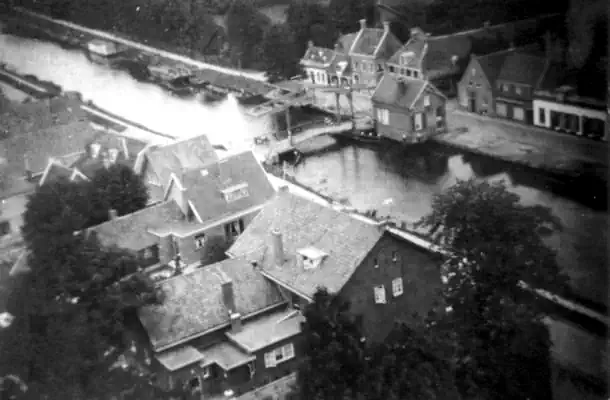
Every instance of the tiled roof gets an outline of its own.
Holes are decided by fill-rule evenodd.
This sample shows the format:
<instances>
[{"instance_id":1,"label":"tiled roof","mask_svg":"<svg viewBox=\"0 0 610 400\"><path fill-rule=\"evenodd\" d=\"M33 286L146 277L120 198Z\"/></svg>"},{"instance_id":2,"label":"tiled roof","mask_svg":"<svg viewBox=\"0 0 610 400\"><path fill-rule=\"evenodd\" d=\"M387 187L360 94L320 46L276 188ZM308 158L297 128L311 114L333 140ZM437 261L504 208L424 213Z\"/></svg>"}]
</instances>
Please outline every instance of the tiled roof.
<instances>
[{"instance_id":1,"label":"tiled roof","mask_svg":"<svg viewBox=\"0 0 610 400\"><path fill-rule=\"evenodd\" d=\"M348 280L367 254L380 239L383 233L379 228L353 218L348 215L317 204L286 192L279 192L275 199L267 204L238 238L228 252L232 257L249 256L258 258L261 266L266 273L286 285L307 296L312 297L318 287L323 286L334 292L338 292ZM298 250L307 247L313 247L328 254L320 265L316 268L306 270L297 264L296 254ZM284 264L279 266L272 260L270 246L270 227L275 227L282 233L285 258Z\"/></svg>"},{"instance_id":2,"label":"tiled roof","mask_svg":"<svg viewBox=\"0 0 610 400\"><path fill-rule=\"evenodd\" d=\"M385 33L383 29L373 28L364 28L358 36L351 52L349 53L368 55L373 56L383 37Z\"/></svg>"},{"instance_id":3,"label":"tiled roof","mask_svg":"<svg viewBox=\"0 0 610 400\"><path fill-rule=\"evenodd\" d=\"M388 63L400 64L400 59L401 55L411 53L413 54L409 58L406 66L416 68L418 68L424 55L425 40L413 38L409 40L389 58Z\"/></svg>"},{"instance_id":4,"label":"tiled roof","mask_svg":"<svg viewBox=\"0 0 610 400\"><path fill-rule=\"evenodd\" d=\"M155 355L155 357L168 371L174 371L194 363L204 360L204 355L201 353L193 346L186 345L177 348L171 349Z\"/></svg>"},{"instance_id":5,"label":"tiled roof","mask_svg":"<svg viewBox=\"0 0 610 400\"><path fill-rule=\"evenodd\" d=\"M158 243L158 237L148 232L150 229L158 229L176 221L180 221L184 219L183 215L177 204L173 201L168 201L138 211L124 216L120 216L115 219L90 228L88 232L94 232L102 244L108 246L115 246L134 251L138 251Z\"/></svg>"},{"instance_id":6,"label":"tiled roof","mask_svg":"<svg viewBox=\"0 0 610 400\"><path fill-rule=\"evenodd\" d=\"M76 96L62 96L29 103L15 105L6 112L0 115L0 131L7 131L13 134L50 128L56 125L62 125L81 120L86 120L86 113L80 108L81 102Z\"/></svg>"},{"instance_id":7,"label":"tiled roof","mask_svg":"<svg viewBox=\"0 0 610 400\"><path fill-rule=\"evenodd\" d=\"M499 80L528 85L535 87L543 74L546 65L546 61L544 58L518 52L507 55L497 79Z\"/></svg>"},{"instance_id":8,"label":"tiled roof","mask_svg":"<svg viewBox=\"0 0 610 400\"><path fill-rule=\"evenodd\" d=\"M27 161L29 169L35 174L40 173L45 169L50 158L83 152L86 145L97 133L90 123L82 121L70 123L11 137L0 142L0 147L3 147L6 154L7 161L15 171L25 174Z\"/></svg>"},{"instance_id":9,"label":"tiled roof","mask_svg":"<svg viewBox=\"0 0 610 400\"><path fill-rule=\"evenodd\" d=\"M53 160L51 160L46 168L44 173L40 181L39 180L39 185L43 185L57 180L63 178L69 179L73 173L72 169Z\"/></svg>"},{"instance_id":10,"label":"tiled roof","mask_svg":"<svg viewBox=\"0 0 610 400\"><path fill-rule=\"evenodd\" d=\"M339 45L339 50L342 52L347 54L351 48L358 34L357 31L356 33L352 33L341 35L338 39L336 43Z\"/></svg>"},{"instance_id":11,"label":"tiled roof","mask_svg":"<svg viewBox=\"0 0 610 400\"><path fill-rule=\"evenodd\" d=\"M232 281L236 311L245 317L253 313L283 302L282 298L276 287L253 268L248 259L230 259L198 269L191 273L175 277L161 282L158 286L165 294L164 304L147 306L140 309L139 317L148 335L153 348L158 350L169 347L177 342L197 335L230 322L229 311L223 302L222 283Z\"/></svg>"},{"instance_id":12,"label":"tiled roof","mask_svg":"<svg viewBox=\"0 0 610 400\"><path fill-rule=\"evenodd\" d=\"M335 51L327 48L313 46L308 48L306 52L301 61L304 64L313 64L322 66L331 63L335 55Z\"/></svg>"},{"instance_id":13,"label":"tiled roof","mask_svg":"<svg viewBox=\"0 0 610 400\"><path fill-rule=\"evenodd\" d=\"M389 74L385 74L373 94L372 101L377 103L394 106L405 109L410 109L413 105L428 83L426 81L415 79L399 79Z\"/></svg>"},{"instance_id":14,"label":"tiled roof","mask_svg":"<svg viewBox=\"0 0 610 400\"><path fill-rule=\"evenodd\" d=\"M235 345L227 341L218 343L202 351L204 358L204 365L216 364L226 371L236 368L236 367L247 363L256 359L256 357L249 354L240 349Z\"/></svg>"},{"instance_id":15,"label":"tiled roof","mask_svg":"<svg viewBox=\"0 0 610 400\"><path fill-rule=\"evenodd\" d=\"M483 72L487 78L492 88L495 88L495 82L499 74L503 64L506 57L512 50L505 50L503 51L497 52L486 55L476 57L476 60L479 64Z\"/></svg>"},{"instance_id":16,"label":"tiled roof","mask_svg":"<svg viewBox=\"0 0 610 400\"><path fill-rule=\"evenodd\" d=\"M185 173L179 178L182 186L186 190L185 195L194 205L201 220L205 223L238 213L263 204L272 197L275 192L265 172L250 150L207 165L202 168ZM222 191L242 184L247 184L247 196L227 203Z\"/></svg>"},{"instance_id":17,"label":"tiled roof","mask_svg":"<svg viewBox=\"0 0 610 400\"><path fill-rule=\"evenodd\" d=\"M304 320L301 314L292 309L288 309L270 315L257 318L244 324L238 333L227 332L227 337L240 346L250 352L254 352L301 333L301 324Z\"/></svg>"},{"instance_id":18,"label":"tiled roof","mask_svg":"<svg viewBox=\"0 0 610 400\"><path fill-rule=\"evenodd\" d=\"M217 161L218 157L211 143L206 135L201 135L196 137L183 140L171 144L150 149L146 155L150 167L158 174L161 184L165 186L169 181L170 175L173 173L179 174L184 171L194 170L200 168L209 163Z\"/></svg>"},{"instance_id":19,"label":"tiled roof","mask_svg":"<svg viewBox=\"0 0 610 400\"><path fill-rule=\"evenodd\" d=\"M348 56L344 53L337 53L333 60L331 64L328 68L328 71L333 74L337 74L340 70L343 75L351 73L351 64Z\"/></svg>"}]
</instances>

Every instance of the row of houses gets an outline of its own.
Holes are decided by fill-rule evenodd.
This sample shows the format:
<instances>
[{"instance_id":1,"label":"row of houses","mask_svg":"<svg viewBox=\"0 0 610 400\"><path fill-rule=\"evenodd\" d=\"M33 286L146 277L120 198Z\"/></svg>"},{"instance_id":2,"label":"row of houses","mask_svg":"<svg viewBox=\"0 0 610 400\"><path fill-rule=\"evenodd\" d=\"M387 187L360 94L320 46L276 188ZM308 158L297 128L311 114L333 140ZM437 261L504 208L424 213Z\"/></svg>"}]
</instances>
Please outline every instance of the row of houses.
<instances>
[{"instance_id":1,"label":"row of houses","mask_svg":"<svg viewBox=\"0 0 610 400\"><path fill-rule=\"evenodd\" d=\"M418 142L446 129L446 97L457 95L460 107L468 111L529 123L541 127L605 139L608 125L606 121L605 92L583 94L581 89L585 81L582 71L567 68L565 60L550 56L550 35L563 23L561 15L552 15L536 19L520 21L442 36L432 36L418 28L411 29L411 37L404 45L391 33L389 22L383 22L383 28L366 27L366 20L360 20L361 27L358 32L341 35L333 49L318 47L311 41L300 62L307 80L317 86L353 85L362 84L374 88L371 97L374 119L380 136L407 143Z\"/></svg>"}]
</instances>

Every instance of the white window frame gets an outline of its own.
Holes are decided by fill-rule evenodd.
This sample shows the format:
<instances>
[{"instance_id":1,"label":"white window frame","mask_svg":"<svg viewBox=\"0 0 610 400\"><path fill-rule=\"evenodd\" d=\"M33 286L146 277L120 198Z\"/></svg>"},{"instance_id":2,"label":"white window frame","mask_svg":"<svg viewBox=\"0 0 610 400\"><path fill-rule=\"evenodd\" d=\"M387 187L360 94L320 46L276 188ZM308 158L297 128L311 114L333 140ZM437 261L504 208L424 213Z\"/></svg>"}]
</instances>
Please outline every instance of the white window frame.
<instances>
[{"instance_id":1,"label":"white window frame","mask_svg":"<svg viewBox=\"0 0 610 400\"><path fill-rule=\"evenodd\" d=\"M423 117L422 113L417 113L415 114L414 123L414 129L415 131L419 131L423 129Z\"/></svg>"},{"instance_id":2,"label":"white window frame","mask_svg":"<svg viewBox=\"0 0 610 400\"><path fill-rule=\"evenodd\" d=\"M426 94L425 96L424 94L424 101L423 99L424 107L429 107L430 105L430 95Z\"/></svg>"},{"instance_id":3,"label":"white window frame","mask_svg":"<svg viewBox=\"0 0 610 400\"><path fill-rule=\"evenodd\" d=\"M377 111L377 121L385 125L389 125L389 111L388 109L378 108Z\"/></svg>"},{"instance_id":4,"label":"white window frame","mask_svg":"<svg viewBox=\"0 0 610 400\"><path fill-rule=\"evenodd\" d=\"M403 294L404 292L403 280L402 277L397 277L399 278L395 278L392 282L392 289L393 297L397 297Z\"/></svg>"},{"instance_id":5,"label":"white window frame","mask_svg":"<svg viewBox=\"0 0 610 400\"><path fill-rule=\"evenodd\" d=\"M376 304L386 304L386 296L385 289L384 285L378 285L374 287L374 299Z\"/></svg>"},{"instance_id":6,"label":"white window frame","mask_svg":"<svg viewBox=\"0 0 610 400\"><path fill-rule=\"evenodd\" d=\"M196 235L195 234L194 240L196 249L200 249L204 247L205 245L206 237L205 233L201 233Z\"/></svg>"},{"instance_id":7,"label":"white window frame","mask_svg":"<svg viewBox=\"0 0 610 400\"><path fill-rule=\"evenodd\" d=\"M265 368L271 368L276 367L277 365L294 358L295 356L293 343L289 343L270 351L265 353L264 356Z\"/></svg>"}]
</instances>

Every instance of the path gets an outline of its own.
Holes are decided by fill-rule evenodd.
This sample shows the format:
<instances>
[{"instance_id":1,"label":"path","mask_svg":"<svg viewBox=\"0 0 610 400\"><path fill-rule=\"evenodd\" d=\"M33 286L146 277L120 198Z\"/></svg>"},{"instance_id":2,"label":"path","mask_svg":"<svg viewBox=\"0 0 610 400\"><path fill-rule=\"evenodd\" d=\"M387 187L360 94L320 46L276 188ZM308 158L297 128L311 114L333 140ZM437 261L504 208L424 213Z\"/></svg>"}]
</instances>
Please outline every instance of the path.
<instances>
[{"instance_id":1,"label":"path","mask_svg":"<svg viewBox=\"0 0 610 400\"><path fill-rule=\"evenodd\" d=\"M66 27L93 35L97 37L125 45L126 46L157 55L192 66L199 68L213 70L232 75L243 76L255 80L262 81L266 81L265 72L248 72L241 70L223 67L216 65L193 60L187 57L172 53L119 37L119 36L98 30L89 28L66 21L51 18L42 14L27 10L21 7L15 6L15 10L27 15L58 24Z\"/></svg>"},{"instance_id":2,"label":"path","mask_svg":"<svg viewBox=\"0 0 610 400\"><path fill-rule=\"evenodd\" d=\"M299 144L309 140L317 136L347 131L352 128L352 121L348 121L334 125L326 125L309 129L290 138L284 139L277 141L272 141L270 147L271 155L273 156L285 153L291 151Z\"/></svg>"}]
</instances>

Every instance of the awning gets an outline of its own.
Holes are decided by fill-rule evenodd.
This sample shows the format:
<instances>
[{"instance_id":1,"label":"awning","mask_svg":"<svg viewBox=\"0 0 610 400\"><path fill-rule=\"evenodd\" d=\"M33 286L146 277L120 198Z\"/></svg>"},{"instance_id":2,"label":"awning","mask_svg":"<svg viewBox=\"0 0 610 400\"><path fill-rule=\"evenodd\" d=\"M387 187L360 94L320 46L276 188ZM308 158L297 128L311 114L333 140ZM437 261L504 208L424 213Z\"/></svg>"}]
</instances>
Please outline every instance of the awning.
<instances>
[{"instance_id":1,"label":"awning","mask_svg":"<svg viewBox=\"0 0 610 400\"><path fill-rule=\"evenodd\" d=\"M305 320L299 311L289 309L272 315L255 319L244 324L241 331L237 333L228 333L225 335L240 346L251 352L257 351L291 337L298 335L301 331L301 323Z\"/></svg>"},{"instance_id":2,"label":"awning","mask_svg":"<svg viewBox=\"0 0 610 400\"><path fill-rule=\"evenodd\" d=\"M228 371L255 360L256 357L243 351L236 346L228 342L222 342L201 351L203 358L202 366L206 366L214 364L214 363L221 367L223 370Z\"/></svg>"},{"instance_id":3,"label":"awning","mask_svg":"<svg viewBox=\"0 0 610 400\"><path fill-rule=\"evenodd\" d=\"M158 354L155 356L160 363L169 371L174 371L203 360L204 359L204 355L192 346L182 346L177 348L168 350Z\"/></svg>"}]
</instances>

